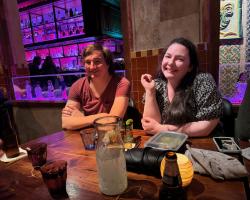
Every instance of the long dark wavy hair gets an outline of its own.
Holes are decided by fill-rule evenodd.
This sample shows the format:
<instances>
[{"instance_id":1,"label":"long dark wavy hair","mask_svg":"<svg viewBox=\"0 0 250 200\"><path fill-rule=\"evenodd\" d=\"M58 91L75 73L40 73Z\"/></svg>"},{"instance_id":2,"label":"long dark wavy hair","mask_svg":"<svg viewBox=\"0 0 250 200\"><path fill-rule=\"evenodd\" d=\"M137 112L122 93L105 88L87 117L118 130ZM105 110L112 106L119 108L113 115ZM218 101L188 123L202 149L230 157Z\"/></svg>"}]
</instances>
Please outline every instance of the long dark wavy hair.
<instances>
[{"instance_id":1,"label":"long dark wavy hair","mask_svg":"<svg viewBox=\"0 0 250 200\"><path fill-rule=\"evenodd\" d=\"M176 88L175 95L172 101L167 110L167 112L162 114L162 117L166 119L164 120L168 123L173 124L183 124L192 121L192 117L190 117L190 113L193 113L191 109L192 108L191 104L192 92L191 87L198 72L199 66L199 62L196 47L190 40L183 38L177 38L173 40L172 40L163 53L161 57L161 61L162 59L166 52L169 47L170 46L175 43L178 44L185 46L188 50L190 59L190 63L191 71L186 74L181 81L178 87ZM161 63L160 61L160 65L157 77L167 82L167 80L164 75L161 69Z\"/></svg>"},{"instance_id":2,"label":"long dark wavy hair","mask_svg":"<svg viewBox=\"0 0 250 200\"><path fill-rule=\"evenodd\" d=\"M41 63L41 57L39 56L35 56L33 59L32 63L33 65L34 66L38 67Z\"/></svg>"},{"instance_id":3,"label":"long dark wavy hair","mask_svg":"<svg viewBox=\"0 0 250 200\"><path fill-rule=\"evenodd\" d=\"M115 72L115 70L113 62L113 56L111 52L108 48L104 47L100 44L98 43L94 43L96 44L91 44L86 47L83 51L82 54L82 59L84 60L87 56L91 55L94 51L98 51L102 52L103 55L106 63L109 67L108 71L110 75L113 75Z\"/></svg>"}]
</instances>

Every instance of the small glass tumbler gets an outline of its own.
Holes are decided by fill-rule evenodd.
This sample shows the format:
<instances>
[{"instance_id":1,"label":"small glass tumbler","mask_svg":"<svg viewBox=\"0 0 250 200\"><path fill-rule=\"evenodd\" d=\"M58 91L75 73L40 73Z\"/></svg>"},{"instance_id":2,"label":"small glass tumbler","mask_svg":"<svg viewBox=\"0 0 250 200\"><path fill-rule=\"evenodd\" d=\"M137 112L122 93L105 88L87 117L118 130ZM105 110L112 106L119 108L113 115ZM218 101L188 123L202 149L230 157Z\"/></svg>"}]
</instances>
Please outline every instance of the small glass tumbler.
<instances>
[{"instance_id":1,"label":"small glass tumbler","mask_svg":"<svg viewBox=\"0 0 250 200\"><path fill-rule=\"evenodd\" d=\"M123 127L122 134L123 142L125 143L129 143L133 142L133 132L132 134L133 128L133 121L130 123L126 123L129 121L127 120L124 124L123 122Z\"/></svg>"},{"instance_id":2,"label":"small glass tumbler","mask_svg":"<svg viewBox=\"0 0 250 200\"><path fill-rule=\"evenodd\" d=\"M42 143L36 143L32 144L26 148L28 155L29 160L31 161L32 165L35 169L40 167L46 163L47 157L47 145L48 144L40 142Z\"/></svg>"},{"instance_id":3,"label":"small glass tumbler","mask_svg":"<svg viewBox=\"0 0 250 200\"><path fill-rule=\"evenodd\" d=\"M67 161L63 160L55 160L57 161L52 161L47 163L40 168L40 171L42 175L43 179L44 182L47 187L50 194L54 199L60 199L67 198L68 196L66 189L67 171Z\"/></svg>"},{"instance_id":4,"label":"small glass tumbler","mask_svg":"<svg viewBox=\"0 0 250 200\"><path fill-rule=\"evenodd\" d=\"M88 128L81 130L80 133L82 141L84 145L84 148L87 150L94 150L96 145L96 134L95 129L91 128Z\"/></svg>"}]
</instances>

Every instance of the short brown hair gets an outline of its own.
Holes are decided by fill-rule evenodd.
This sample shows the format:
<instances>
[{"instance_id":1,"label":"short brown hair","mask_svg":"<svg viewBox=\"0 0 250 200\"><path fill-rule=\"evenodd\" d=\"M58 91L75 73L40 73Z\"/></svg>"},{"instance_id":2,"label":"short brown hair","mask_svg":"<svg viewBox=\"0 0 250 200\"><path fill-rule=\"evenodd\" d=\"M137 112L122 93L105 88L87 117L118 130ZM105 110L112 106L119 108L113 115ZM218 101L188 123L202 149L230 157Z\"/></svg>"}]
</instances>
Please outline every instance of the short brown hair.
<instances>
[{"instance_id":1,"label":"short brown hair","mask_svg":"<svg viewBox=\"0 0 250 200\"><path fill-rule=\"evenodd\" d=\"M94 43L96 44L91 44L86 47L83 51L81 57L82 55L82 59L84 59L88 56L92 54L94 51L98 51L102 52L103 55L106 63L109 67L109 70L108 70L111 75L114 74L114 69L113 60L113 56L111 52L108 48L104 47L100 44L98 43Z\"/></svg>"}]
</instances>

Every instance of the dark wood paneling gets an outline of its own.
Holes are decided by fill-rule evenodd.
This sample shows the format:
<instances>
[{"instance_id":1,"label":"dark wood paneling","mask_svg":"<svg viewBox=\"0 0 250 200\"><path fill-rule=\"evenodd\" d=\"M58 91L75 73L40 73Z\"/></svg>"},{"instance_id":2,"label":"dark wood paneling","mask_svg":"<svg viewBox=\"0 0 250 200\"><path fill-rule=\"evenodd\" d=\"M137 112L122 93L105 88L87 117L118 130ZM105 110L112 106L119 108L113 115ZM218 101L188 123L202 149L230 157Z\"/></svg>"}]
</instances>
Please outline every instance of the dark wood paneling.
<instances>
[{"instance_id":1,"label":"dark wood paneling","mask_svg":"<svg viewBox=\"0 0 250 200\"><path fill-rule=\"evenodd\" d=\"M4 1L0 1L0 46L0 62L2 66L3 72L3 76L0 77L0 82L5 85L5 86L7 90L7 98L11 99L14 97L12 88L11 77L11 67L14 63L13 62L13 58L11 50L9 34L8 33L8 29L6 20L5 15Z\"/></svg>"},{"instance_id":2,"label":"dark wood paneling","mask_svg":"<svg viewBox=\"0 0 250 200\"><path fill-rule=\"evenodd\" d=\"M220 17L220 1L215 0L215 1L208 0L204 0L202 5L202 11L201 9L202 17L202 22L201 26L202 30L202 41L200 42L207 43L207 47L206 52L208 60L208 67L206 71L212 74L217 83L218 83L219 71L219 49L220 41L219 37Z\"/></svg>"}]
</instances>

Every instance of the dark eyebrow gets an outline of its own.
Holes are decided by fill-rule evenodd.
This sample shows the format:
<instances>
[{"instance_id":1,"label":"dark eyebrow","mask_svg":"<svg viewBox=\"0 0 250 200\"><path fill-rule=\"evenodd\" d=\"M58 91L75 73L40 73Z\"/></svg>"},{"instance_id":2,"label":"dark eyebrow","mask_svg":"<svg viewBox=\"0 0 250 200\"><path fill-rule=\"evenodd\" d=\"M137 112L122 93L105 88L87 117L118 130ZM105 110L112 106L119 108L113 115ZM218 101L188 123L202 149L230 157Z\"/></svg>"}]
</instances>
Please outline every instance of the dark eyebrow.
<instances>
[{"instance_id":1,"label":"dark eyebrow","mask_svg":"<svg viewBox=\"0 0 250 200\"><path fill-rule=\"evenodd\" d=\"M96 57L98 58L93 58L93 60L102 60L102 58L100 57ZM87 61L91 59L86 58L83 60Z\"/></svg>"},{"instance_id":2,"label":"dark eyebrow","mask_svg":"<svg viewBox=\"0 0 250 200\"><path fill-rule=\"evenodd\" d=\"M181 55L176 55L177 58L183 58L184 60L185 56Z\"/></svg>"},{"instance_id":3,"label":"dark eyebrow","mask_svg":"<svg viewBox=\"0 0 250 200\"><path fill-rule=\"evenodd\" d=\"M175 55L176 58L180 58L184 59L186 57L183 55ZM172 56L172 54L165 52L167 53L163 56Z\"/></svg>"}]
</instances>

